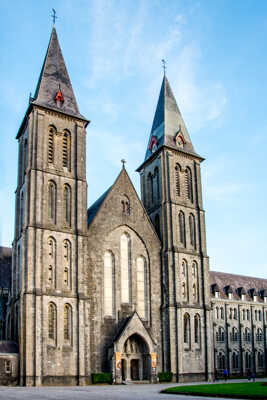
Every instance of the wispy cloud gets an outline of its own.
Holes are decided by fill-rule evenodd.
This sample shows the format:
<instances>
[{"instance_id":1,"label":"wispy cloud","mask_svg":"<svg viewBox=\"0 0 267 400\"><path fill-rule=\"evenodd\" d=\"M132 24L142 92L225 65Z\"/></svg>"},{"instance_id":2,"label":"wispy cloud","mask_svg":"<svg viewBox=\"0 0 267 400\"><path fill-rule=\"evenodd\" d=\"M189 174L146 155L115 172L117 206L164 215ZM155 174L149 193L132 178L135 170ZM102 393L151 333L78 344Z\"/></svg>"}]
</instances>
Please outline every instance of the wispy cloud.
<instances>
[{"instance_id":1,"label":"wispy cloud","mask_svg":"<svg viewBox=\"0 0 267 400\"><path fill-rule=\"evenodd\" d=\"M188 19L191 15L177 14L163 26L158 29L151 26L150 17L153 12L154 2L136 1L135 6L131 8L131 13L127 12L115 2L104 0L93 0L88 11L94 15L88 44L90 61L87 65L91 66L84 84L91 88L97 88L104 81L108 92L108 82L116 82L135 76L139 85L143 86L143 102L147 105L145 118L144 114L144 107L136 107L137 118L143 119L147 118L147 109L152 108L155 102L156 93L159 89L158 77L162 58L169 60L167 73L171 78L171 83L182 111L187 119L191 121L191 130L197 130L204 126L208 121L216 119L223 113L227 98L223 85L219 82L205 81L198 79L198 71L201 65L201 59L202 55L200 43L192 42L188 34ZM113 112L116 107L115 102L119 101L114 92L113 107ZM104 112L110 113L108 106Z\"/></svg>"}]
</instances>

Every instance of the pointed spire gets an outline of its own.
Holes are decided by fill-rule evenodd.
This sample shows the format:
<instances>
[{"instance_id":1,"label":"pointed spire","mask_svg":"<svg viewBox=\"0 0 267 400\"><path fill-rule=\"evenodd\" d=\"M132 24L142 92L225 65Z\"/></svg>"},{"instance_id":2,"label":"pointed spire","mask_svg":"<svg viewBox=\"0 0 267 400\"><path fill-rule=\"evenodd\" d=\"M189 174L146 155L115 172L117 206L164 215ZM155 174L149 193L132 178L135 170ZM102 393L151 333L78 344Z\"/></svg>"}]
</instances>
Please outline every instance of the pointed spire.
<instances>
[{"instance_id":1,"label":"pointed spire","mask_svg":"<svg viewBox=\"0 0 267 400\"><path fill-rule=\"evenodd\" d=\"M193 145L179 109L165 73L164 74L162 84L155 114L144 162L160 147L164 145L196 155Z\"/></svg>"},{"instance_id":2,"label":"pointed spire","mask_svg":"<svg viewBox=\"0 0 267 400\"><path fill-rule=\"evenodd\" d=\"M85 119L80 113L78 107L67 70L59 43L55 27L53 27L47 51L43 65L34 96L33 103L58 110L63 112L80 118Z\"/></svg>"}]
</instances>

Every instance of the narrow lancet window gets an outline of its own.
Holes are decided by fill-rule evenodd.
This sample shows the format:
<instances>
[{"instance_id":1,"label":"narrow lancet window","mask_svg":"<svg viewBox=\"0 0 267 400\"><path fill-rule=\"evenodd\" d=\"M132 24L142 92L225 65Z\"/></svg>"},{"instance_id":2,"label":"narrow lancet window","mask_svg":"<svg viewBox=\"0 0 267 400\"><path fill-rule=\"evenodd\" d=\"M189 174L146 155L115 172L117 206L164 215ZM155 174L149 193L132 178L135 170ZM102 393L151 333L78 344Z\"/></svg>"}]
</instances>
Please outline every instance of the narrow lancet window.
<instances>
[{"instance_id":1,"label":"narrow lancet window","mask_svg":"<svg viewBox=\"0 0 267 400\"><path fill-rule=\"evenodd\" d=\"M130 238L125 232L121 237L121 302L124 303L129 303L130 301L130 289L129 291L130 285Z\"/></svg>"},{"instance_id":2,"label":"narrow lancet window","mask_svg":"<svg viewBox=\"0 0 267 400\"><path fill-rule=\"evenodd\" d=\"M67 304L65 304L64 307L64 340L68 342L71 342L72 330L72 309L71 305Z\"/></svg>"},{"instance_id":3,"label":"narrow lancet window","mask_svg":"<svg viewBox=\"0 0 267 400\"><path fill-rule=\"evenodd\" d=\"M183 246L186 247L186 237L185 220L184 212L180 211L179 216L179 227L180 241Z\"/></svg>"},{"instance_id":4,"label":"narrow lancet window","mask_svg":"<svg viewBox=\"0 0 267 400\"><path fill-rule=\"evenodd\" d=\"M154 178L155 186L155 190L154 192L156 197L156 201L158 202L160 198L160 194L159 179L159 171L157 166L154 171Z\"/></svg>"},{"instance_id":5,"label":"narrow lancet window","mask_svg":"<svg viewBox=\"0 0 267 400\"><path fill-rule=\"evenodd\" d=\"M63 276L64 282L64 287L68 289L72 288L71 287L71 283L72 263L72 249L70 241L66 239L66 240L63 241L63 262L64 272Z\"/></svg>"},{"instance_id":6,"label":"narrow lancet window","mask_svg":"<svg viewBox=\"0 0 267 400\"><path fill-rule=\"evenodd\" d=\"M63 193L64 201L63 201L64 219L64 224L68 226L71 226L71 189L69 185L65 184L64 186Z\"/></svg>"},{"instance_id":7,"label":"narrow lancet window","mask_svg":"<svg viewBox=\"0 0 267 400\"><path fill-rule=\"evenodd\" d=\"M55 142L54 144L55 137L55 133L56 131L54 127L50 127L48 133L48 162L49 164L53 164L54 162L54 152Z\"/></svg>"},{"instance_id":8,"label":"narrow lancet window","mask_svg":"<svg viewBox=\"0 0 267 400\"><path fill-rule=\"evenodd\" d=\"M189 314L186 313L184 316L184 343L188 345L190 345L190 318Z\"/></svg>"},{"instance_id":9,"label":"narrow lancet window","mask_svg":"<svg viewBox=\"0 0 267 400\"><path fill-rule=\"evenodd\" d=\"M148 197L150 201L149 202L149 206L152 206L154 201L154 197L153 182L153 177L151 173L149 173L148 178Z\"/></svg>"},{"instance_id":10,"label":"narrow lancet window","mask_svg":"<svg viewBox=\"0 0 267 400\"><path fill-rule=\"evenodd\" d=\"M180 196L181 192L180 182L180 178L181 168L179 164L177 163L175 167L175 174L176 194L178 196Z\"/></svg>"},{"instance_id":11,"label":"narrow lancet window","mask_svg":"<svg viewBox=\"0 0 267 400\"><path fill-rule=\"evenodd\" d=\"M114 259L113 255L110 251L106 251L104 255L104 314L107 316L111 316L113 315L114 307L114 287L113 282L114 270L113 272L114 266Z\"/></svg>"},{"instance_id":12,"label":"narrow lancet window","mask_svg":"<svg viewBox=\"0 0 267 400\"><path fill-rule=\"evenodd\" d=\"M195 343L200 343L200 318L199 314L196 314L194 317L194 337Z\"/></svg>"},{"instance_id":13,"label":"narrow lancet window","mask_svg":"<svg viewBox=\"0 0 267 400\"><path fill-rule=\"evenodd\" d=\"M70 162L71 158L70 153L70 149L71 137L70 132L66 131L63 132L62 143L62 165L70 170Z\"/></svg>"},{"instance_id":14,"label":"narrow lancet window","mask_svg":"<svg viewBox=\"0 0 267 400\"><path fill-rule=\"evenodd\" d=\"M140 317L144 319L145 319L146 315L146 311L145 302L146 298L145 281L145 261L144 257L138 257L137 260L137 311Z\"/></svg>"},{"instance_id":15,"label":"narrow lancet window","mask_svg":"<svg viewBox=\"0 0 267 400\"><path fill-rule=\"evenodd\" d=\"M48 240L48 270L47 283L49 287L51 287L55 288L56 284L56 242L54 238L53 237L49 237Z\"/></svg>"},{"instance_id":16,"label":"narrow lancet window","mask_svg":"<svg viewBox=\"0 0 267 400\"><path fill-rule=\"evenodd\" d=\"M54 223L55 225L56 221L56 186L55 182L51 181L49 181L48 186L48 214L50 222Z\"/></svg>"},{"instance_id":17,"label":"narrow lancet window","mask_svg":"<svg viewBox=\"0 0 267 400\"><path fill-rule=\"evenodd\" d=\"M192 203L193 201L193 192L192 175L191 170L188 166L186 169L186 176L185 174L186 180L187 197Z\"/></svg>"},{"instance_id":18,"label":"narrow lancet window","mask_svg":"<svg viewBox=\"0 0 267 400\"><path fill-rule=\"evenodd\" d=\"M48 336L50 340L56 341L56 322L57 314L56 307L54 303L50 303L48 307Z\"/></svg>"},{"instance_id":19,"label":"narrow lancet window","mask_svg":"<svg viewBox=\"0 0 267 400\"><path fill-rule=\"evenodd\" d=\"M196 246L196 231L195 222L195 218L193 214L190 214L189 219L190 236L190 243L191 245L195 250Z\"/></svg>"}]
</instances>

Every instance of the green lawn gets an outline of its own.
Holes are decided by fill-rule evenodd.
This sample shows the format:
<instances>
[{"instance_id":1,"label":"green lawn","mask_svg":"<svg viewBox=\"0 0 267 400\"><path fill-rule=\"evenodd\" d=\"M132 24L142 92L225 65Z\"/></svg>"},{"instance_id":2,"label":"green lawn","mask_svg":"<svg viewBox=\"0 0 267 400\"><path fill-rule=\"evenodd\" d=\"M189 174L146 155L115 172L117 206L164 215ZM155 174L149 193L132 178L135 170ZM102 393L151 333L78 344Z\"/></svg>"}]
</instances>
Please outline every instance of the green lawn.
<instances>
[{"instance_id":1,"label":"green lawn","mask_svg":"<svg viewBox=\"0 0 267 400\"><path fill-rule=\"evenodd\" d=\"M237 398L248 399L262 399L267 400L267 388L266 383L260 382L244 382L242 383L237 383L215 384L208 384L188 386L173 387L163 390L163 393L176 394L198 395L202 396L221 397Z\"/></svg>"}]
</instances>

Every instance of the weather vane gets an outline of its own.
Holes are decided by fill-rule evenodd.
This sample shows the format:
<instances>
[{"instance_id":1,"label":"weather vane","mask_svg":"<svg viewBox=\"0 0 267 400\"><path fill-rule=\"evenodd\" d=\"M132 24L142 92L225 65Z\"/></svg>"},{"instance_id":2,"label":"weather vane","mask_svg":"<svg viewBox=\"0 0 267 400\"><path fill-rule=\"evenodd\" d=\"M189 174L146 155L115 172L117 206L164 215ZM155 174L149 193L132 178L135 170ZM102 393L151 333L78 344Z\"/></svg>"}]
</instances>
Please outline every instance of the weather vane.
<instances>
[{"instance_id":1,"label":"weather vane","mask_svg":"<svg viewBox=\"0 0 267 400\"><path fill-rule=\"evenodd\" d=\"M165 59L160 60L162 61L162 67L164 72L164 76L165 76L166 70L167 66L166 68L166 63Z\"/></svg>"},{"instance_id":2,"label":"weather vane","mask_svg":"<svg viewBox=\"0 0 267 400\"><path fill-rule=\"evenodd\" d=\"M51 16L53 20L53 24L55 24L55 22L58 17L56 16L56 12L54 8L52 8L52 15Z\"/></svg>"}]
</instances>

